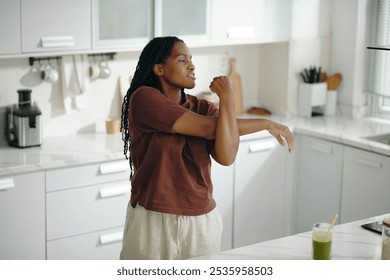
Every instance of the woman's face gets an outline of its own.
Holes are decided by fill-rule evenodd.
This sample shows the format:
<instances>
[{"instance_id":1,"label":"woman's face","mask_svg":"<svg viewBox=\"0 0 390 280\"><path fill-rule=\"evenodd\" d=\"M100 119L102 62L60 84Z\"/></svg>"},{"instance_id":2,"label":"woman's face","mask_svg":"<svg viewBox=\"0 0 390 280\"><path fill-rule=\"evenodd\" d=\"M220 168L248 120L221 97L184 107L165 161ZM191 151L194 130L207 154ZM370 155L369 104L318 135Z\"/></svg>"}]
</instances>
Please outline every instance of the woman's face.
<instances>
[{"instance_id":1,"label":"woman's face","mask_svg":"<svg viewBox=\"0 0 390 280\"><path fill-rule=\"evenodd\" d=\"M191 89L195 87L195 67L192 63L192 57L188 48L184 43L180 42L176 42L173 47L171 54L164 63L155 65L155 74L159 77L161 85L164 91L175 91L180 90L184 88Z\"/></svg>"}]
</instances>

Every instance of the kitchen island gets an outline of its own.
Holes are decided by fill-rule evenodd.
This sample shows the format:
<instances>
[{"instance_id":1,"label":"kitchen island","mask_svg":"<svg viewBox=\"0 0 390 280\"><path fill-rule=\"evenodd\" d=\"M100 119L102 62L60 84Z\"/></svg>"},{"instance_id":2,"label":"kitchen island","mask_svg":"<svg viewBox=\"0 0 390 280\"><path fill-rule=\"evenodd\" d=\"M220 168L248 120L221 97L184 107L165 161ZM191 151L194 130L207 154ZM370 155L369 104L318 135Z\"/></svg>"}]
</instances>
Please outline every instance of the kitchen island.
<instances>
[{"instance_id":1,"label":"kitchen island","mask_svg":"<svg viewBox=\"0 0 390 280\"><path fill-rule=\"evenodd\" d=\"M301 233L251 245L217 253L199 257L193 259L204 260L252 260L256 259L271 260L311 260L311 231L307 232ZM361 227L364 224L378 221L382 221L385 217L390 217L390 213L374 217L344 224L336 225L333 232L332 257L333 260L381 260L381 246L382 238L380 234L368 230Z\"/></svg>"}]
</instances>

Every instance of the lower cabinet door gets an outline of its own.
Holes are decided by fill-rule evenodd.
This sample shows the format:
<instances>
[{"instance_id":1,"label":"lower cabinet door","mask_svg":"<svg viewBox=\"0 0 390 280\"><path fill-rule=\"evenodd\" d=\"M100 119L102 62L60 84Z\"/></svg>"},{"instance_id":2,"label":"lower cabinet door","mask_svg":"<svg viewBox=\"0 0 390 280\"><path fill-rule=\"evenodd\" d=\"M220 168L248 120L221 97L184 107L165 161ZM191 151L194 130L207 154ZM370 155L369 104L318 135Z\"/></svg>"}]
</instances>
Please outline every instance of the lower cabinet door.
<instances>
[{"instance_id":1,"label":"lower cabinet door","mask_svg":"<svg viewBox=\"0 0 390 280\"><path fill-rule=\"evenodd\" d=\"M239 151L236 159L234 177L235 186L234 197L234 220L233 247L235 248L281 237L284 235L285 227L285 210L286 200L285 196L286 190L286 172L287 168L286 151L288 150L283 147L279 147L274 138L265 138L252 141L248 141L240 143Z\"/></svg>"},{"instance_id":2,"label":"lower cabinet door","mask_svg":"<svg viewBox=\"0 0 390 280\"><path fill-rule=\"evenodd\" d=\"M41 260L45 259L45 195L44 172L34 172L10 177L0 177L0 260Z\"/></svg>"},{"instance_id":3,"label":"lower cabinet door","mask_svg":"<svg viewBox=\"0 0 390 280\"><path fill-rule=\"evenodd\" d=\"M233 244L233 192L234 174L233 165L229 166L223 166L219 164L213 160L212 165L212 175L214 198L216 202L218 210L222 217L223 223L223 228L221 244L221 251L232 249Z\"/></svg>"},{"instance_id":4,"label":"lower cabinet door","mask_svg":"<svg viewBox=\"0 0 390 280\"><path fill-rule=\"evenodd\" d=\"M307 136L300 136L298 160L298 182L296 197L296 231L297 233L311 230L314 223L319 222L330 222L338 212L340 215L340 208L343 161L343 145Z\"/></svg>"},{"instance_id":5,"label":"lower cabinet door","mask_svg":"<svg viewBox=\"0 0 390 280\"><path fill-rule=\"evenodd\" d=\"M341 210L341 223L345 223L375 216L388 213L390 212L390 157L349 147L345 148L344 158L342 195Z\"/></svg>"},{"instance_id":6,"label":"lower cabinet door","mask_svg":"<svg viewBox=\"0 0 390 280\"><path fill-rule=\"evenodd\" d=\"M52 260L118 260L122 245L123 231L123 227L113 229L70 237L47 242L47 259Z\"/></svg>"}]
</instances>

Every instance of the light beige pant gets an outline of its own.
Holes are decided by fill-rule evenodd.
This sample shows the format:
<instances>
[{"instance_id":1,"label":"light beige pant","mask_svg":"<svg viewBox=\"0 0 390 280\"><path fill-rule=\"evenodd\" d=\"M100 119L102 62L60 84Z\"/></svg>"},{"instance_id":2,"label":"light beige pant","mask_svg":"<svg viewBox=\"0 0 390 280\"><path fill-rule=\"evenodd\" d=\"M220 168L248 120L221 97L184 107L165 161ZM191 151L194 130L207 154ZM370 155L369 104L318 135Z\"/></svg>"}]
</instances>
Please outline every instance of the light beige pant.
<instances>
[{"instance_id":1,"label":"light beige pant","mask_svg":"<svg viewBox=\"0 0 390 280\"><path fill-rule=\"evenodd\" d=\"M206 214L197 216L183 216L156 212L147 210L139 205L134 208L129 204L127 211L126 222L124 232L122 250L120 254L120 259L139 259L143 260L152 259L187 259L193 257L212 253L219 252L222 232L222 220L219 212L215 209Z\"/></svg>"}]
</instances>

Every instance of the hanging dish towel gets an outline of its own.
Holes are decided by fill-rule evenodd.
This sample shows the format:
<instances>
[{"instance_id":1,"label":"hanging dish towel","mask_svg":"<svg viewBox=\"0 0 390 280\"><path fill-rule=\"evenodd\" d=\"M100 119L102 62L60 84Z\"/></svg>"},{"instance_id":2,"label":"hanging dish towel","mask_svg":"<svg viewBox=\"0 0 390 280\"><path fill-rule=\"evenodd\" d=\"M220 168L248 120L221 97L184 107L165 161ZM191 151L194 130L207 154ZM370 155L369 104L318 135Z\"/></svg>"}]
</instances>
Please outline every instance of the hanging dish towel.
<instances>
[{"instance_id":1,"label":"hanging dish towel","mask_svg":"<svg viewBox=\"0 0 390 280\"><path fill-rule=\"evenodd\" d=\"M89 79L87 77L87 73L88 61L86 55L70 55L68 56L63 56L61 64L62 86L63 96L65 111L68 113L72 112L76 110L82 110L88 106Z\"/></svg>"}]
</instances>

